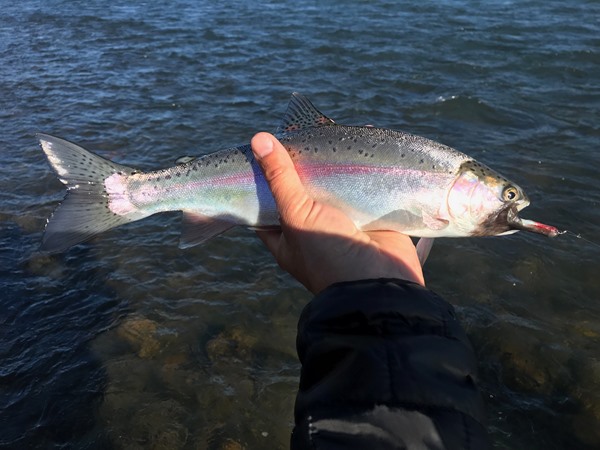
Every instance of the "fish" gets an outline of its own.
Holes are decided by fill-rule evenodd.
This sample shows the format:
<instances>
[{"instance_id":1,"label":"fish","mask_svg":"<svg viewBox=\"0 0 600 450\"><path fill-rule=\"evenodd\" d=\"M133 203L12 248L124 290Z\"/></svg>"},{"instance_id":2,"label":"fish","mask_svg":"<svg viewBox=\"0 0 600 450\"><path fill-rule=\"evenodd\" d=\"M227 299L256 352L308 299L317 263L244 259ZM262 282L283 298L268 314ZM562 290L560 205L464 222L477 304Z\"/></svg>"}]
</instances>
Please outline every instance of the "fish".
<instances>
[{"instance_id":1,"label":"fish","mask_svg":"<svg viewBox=\"0 0 600 450\"><path fill-rule=\"evenodd\" d=\"M501 236L524 230L553 237L561 233L555 227L520 218L517 213L531 203L521 187L482 163L453 148L420 136L379 127L341 125L324 115L304 95L293 93L282 121L274 134L287 150L309 195L318 201L338 208L345 212L360 230L392 230L424 239L425 247L430 247L429 239L444 237ZM236 226L243 226L254 229L267 229L279 226L279 217L274 200L249 144L235 146L201 156L180 158L174 166L154 171L143 171L108 160L64 139L45 134L37 134L41 147L58 178L66 187L66 196L47 221L40 251L47 253L60 253L105 231L161 212L181 210L183 214L180 248L186 248L200 244Z\"/></svg>"}]
</instances>

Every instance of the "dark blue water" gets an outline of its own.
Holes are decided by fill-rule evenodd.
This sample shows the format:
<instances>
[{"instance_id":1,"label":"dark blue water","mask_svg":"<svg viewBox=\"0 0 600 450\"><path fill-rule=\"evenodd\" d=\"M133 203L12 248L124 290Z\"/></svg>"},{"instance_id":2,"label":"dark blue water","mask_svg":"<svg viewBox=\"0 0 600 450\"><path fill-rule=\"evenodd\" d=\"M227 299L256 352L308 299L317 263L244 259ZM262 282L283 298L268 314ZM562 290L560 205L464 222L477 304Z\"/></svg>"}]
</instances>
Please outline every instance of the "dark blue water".
<instances>
[{"instance_id":1,"label":"dark blue water","mask_svg":"<svg viewBox=\"0 0 600 450\"><path fill-rule=\"evenodd\" d=\"M44 160L33 135L39 131L62 136L119 162L146 169L170 166L178 156L200 154L249 140L257 130L274 130L292 91L306 93L318 108L341 123L378 125L423 135L460 149L510 177L525 189L533 203L522 216L574 231L590 241L600 242L600 3L593 1L387 1L251 2L58 0L14 2L0 1L0 124L1 177L0 185L0 448L139 448L200 449L287 448L299 368L294 351L296 317L310 297L297 283L279 270L250 230L235 230L198 248L178 250L178 215L160 215L110 232L59 256L36 255L46 218L65 193ZM600 447L600 248L596 245L567 235L554 239L523 234L500 238L439 240L426 267L427 284L455 305L477 351L492 438L499 449L591 449Z\"/></svg>"}]
</instances>

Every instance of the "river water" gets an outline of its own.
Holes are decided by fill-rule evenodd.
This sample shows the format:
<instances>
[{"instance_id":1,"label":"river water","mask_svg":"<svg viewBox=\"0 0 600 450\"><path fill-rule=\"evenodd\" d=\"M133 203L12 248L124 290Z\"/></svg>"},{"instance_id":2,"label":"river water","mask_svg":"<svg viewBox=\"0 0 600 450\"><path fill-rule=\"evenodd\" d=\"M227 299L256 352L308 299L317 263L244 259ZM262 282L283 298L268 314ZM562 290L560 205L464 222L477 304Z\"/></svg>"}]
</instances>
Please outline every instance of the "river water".
<instances>
[{"instance_id":1,"label":"river water","mask_svg":"<svg viewBox=\"0 0 600 450\"><path fill-rule=\"evenodd\" d=\"M510 177L527 192L533 203L522 216L573 231L587 240L565 235L553 239L524 233L507 237L438 240L424 271L429 286L454 304L479 356L481 381L493 441L498 449L591 449L600 447L600 246L600 155L600 3L592 0L458 1L353 1L257 2L57 0L11 2L0 0L1 175L0 192L0 448L224 449L287 449L299 370L294 348L296 321L310 294L278 268L251 230L233 230L207 244L183 251L177 247L180 217L176 214L160 215L111 231L57 256L37 254L45 221L64 194L35 140L36 131L66 137L115 161L148 170L168 166L182 155L197 155L248 141L257 130L274 130L293 90L304 93L326 114L344 124L374 124L422 135L460 149Z\"/></svg>"}]
</instances>

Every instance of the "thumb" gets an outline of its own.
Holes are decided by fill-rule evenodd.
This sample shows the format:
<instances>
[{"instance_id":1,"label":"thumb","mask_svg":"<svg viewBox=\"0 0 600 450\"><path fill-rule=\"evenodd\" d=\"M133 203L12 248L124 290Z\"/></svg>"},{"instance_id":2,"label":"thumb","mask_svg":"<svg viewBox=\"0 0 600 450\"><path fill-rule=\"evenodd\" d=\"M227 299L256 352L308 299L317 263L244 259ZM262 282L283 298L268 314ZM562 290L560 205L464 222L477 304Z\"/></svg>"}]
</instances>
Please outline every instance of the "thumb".
<instances>
[{"instance_id":1,"label":"thumb","mask_svg":"<svg viewBox=\"0 0 600 450\"><path fill-rule=\"evenodd\" d=\"M254 155L260 166L274 198L282 223L297 228L301 228L312 207L313 202L306 192L288 152L274 136L268 133L262 132L255 135L252 140L251 145Z\"/></svg>"}]
</instances>

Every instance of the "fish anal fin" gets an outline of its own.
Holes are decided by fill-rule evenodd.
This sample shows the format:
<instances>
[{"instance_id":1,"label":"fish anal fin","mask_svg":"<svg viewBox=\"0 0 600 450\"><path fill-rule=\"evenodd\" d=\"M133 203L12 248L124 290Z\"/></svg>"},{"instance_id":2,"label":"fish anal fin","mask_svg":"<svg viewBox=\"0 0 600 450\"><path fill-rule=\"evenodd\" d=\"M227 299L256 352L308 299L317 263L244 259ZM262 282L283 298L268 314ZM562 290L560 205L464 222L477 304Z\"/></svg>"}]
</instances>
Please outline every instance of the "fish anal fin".
<instances>
[{"instance_id":1,"label":"fish anal fin","mask_svg":"<svg viewBox=\"0 0 600 450\"><path fill-rule=\"evenodd\" d=\"M296 131L307 128L335 125L335 122L316 109L312 103L304 96L298 93L294 92L289 103L285 114L280 125L277 130L277 133Z\"/></svg>"},{"instance_id":2,"label":"fish anal fin","mask_svg":"<svg viewBox=\"0 0 600 450\"><path fill-rule=\"evenodd\" d=\"M186 248L201 244L222 233L235 226L237 224L229 220L225 220L211 217L193 211L185 210L183 214L182 230L179 247Z\"/></svg>"}]
</instances>

